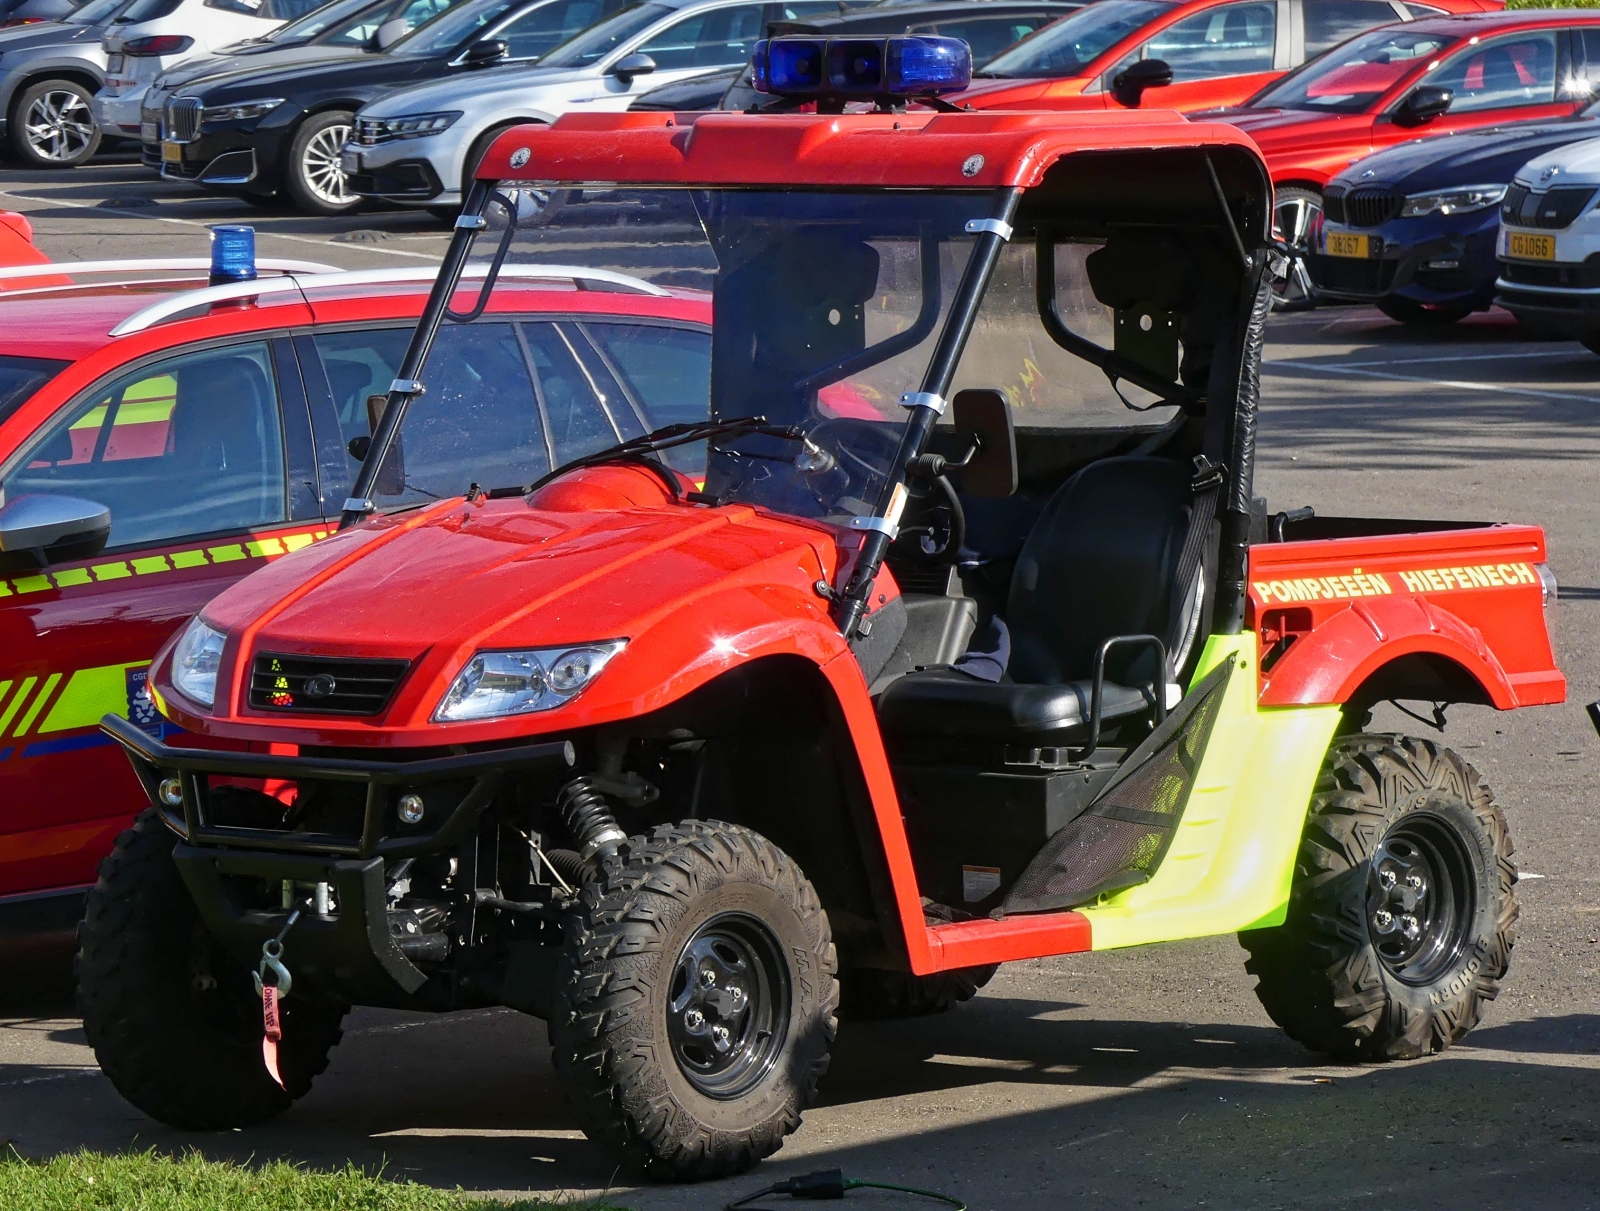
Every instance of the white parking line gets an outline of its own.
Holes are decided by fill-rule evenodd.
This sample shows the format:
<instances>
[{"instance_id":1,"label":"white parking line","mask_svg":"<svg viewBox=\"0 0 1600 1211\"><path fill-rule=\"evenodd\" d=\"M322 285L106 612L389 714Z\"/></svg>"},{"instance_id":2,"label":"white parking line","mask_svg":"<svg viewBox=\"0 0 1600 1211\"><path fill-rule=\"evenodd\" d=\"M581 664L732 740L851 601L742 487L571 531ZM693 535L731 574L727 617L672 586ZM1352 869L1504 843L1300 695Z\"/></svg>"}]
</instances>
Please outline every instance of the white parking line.
<instances>
[{"instance_id":1,"label":"white parking line","mask_svg":"<svg viewBox=\"0 0 1600 1211\"><path fill-rule=\"evenodd\" d=\"M1600 397L1563 392L1549 392L1509 385L1498 385L1456 380L1440 380L1414 375L1394 374L1362 369L1346 365L1320 365L1289 360L1280 360L1263 364L1263 372L1270 373L1282 368L1310 371L1323 374L1356 376L1391 381L1416 383L1455 389L1540 398L1570 402L1588 402L1600 404Z\"/></svg>"},{"instance_id":2,"label":"white parking line","mask_svg":"<svg viewBox=\"0 0 1600 1211\"><path fill-rule=\"evenodd\" d=\"M140 210L105 207L95 204L51 197L44 198L0 190L0 197L47 206L62 206L81 209L93 209L99 212L127 217L209 230L211 224L194 220L146 214ZM374 244L352 244L341 242L338 246L356 248L360 250L437 262L443 259L439 256L384 247ZM283 233L257 228L257 238L271 238L293 242L323 246L333 246L334 240Z\"/></svg>"},{"instance_id":3,"label":"white parking line","mask_svg":"<svg viewBox=\"0 0 1600 1211\"><path fill-rule=\"evenodd\" d=\"M1343 367L1390 366L1420 364L1439 362L1467 362L1533 358L1575 357L1584 355L1571 350L1548 350L1529 352L1521 351L1476 355L1446 355L1412 358L1349 362L1337 363Z\"/></svg>"}]
</instances>

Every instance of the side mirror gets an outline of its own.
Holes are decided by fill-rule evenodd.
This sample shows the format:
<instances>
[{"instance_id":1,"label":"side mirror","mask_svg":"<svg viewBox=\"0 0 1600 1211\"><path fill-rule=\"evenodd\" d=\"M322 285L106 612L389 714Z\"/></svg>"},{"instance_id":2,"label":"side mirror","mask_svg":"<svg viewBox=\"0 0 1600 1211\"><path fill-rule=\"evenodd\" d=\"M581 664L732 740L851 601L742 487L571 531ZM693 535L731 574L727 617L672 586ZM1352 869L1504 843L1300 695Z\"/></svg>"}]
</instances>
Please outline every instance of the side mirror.
<instances>
[{"instance_id":1,"label":"side mirror","mask_svg":"<svg viewBox=\"0 0 1600 1211\"><path fill-rule=\"evenodd\" d=\"M385 50L406 35L411 28L408 20L403 17L396 17L383 22L374 33L372 41L375 48L380 51Z\"/></svg>"},{"instance_id":2,"label":"side mirror","mask_svg":"<svg viewBox=\"0 0 1600 1211\"><path fill-rule=\"evenodd\" d=\"M1431 121L1447 112L1453 101L1453 91L1446 88L1424 85L1416 88L1404 98L1394 112L1394 121L1401 126L1417 126Z\"/></svg>"},{"instance_id":3,"label":"side mirror","mask_svg":"<svg viewBox=\"0 0 1600 1211\"><path fill-rule=\"evenodd\" d=\"M1136 61L1113 78L1110 91L1118 103L1129 108L1137 108L1141 103L1143 91L1150 88L1166 87L1173 82L1173 70L1167 62L1157 59L1146 59Z\"/></svg>"},{"instance_id":4,"label":"side mirror","mask_svg":"<svg viewBox=\"0 0 1600 1211\"><path fill-rule=\"evenodd\" d=\"M110 511L105 505L79 498L46 494L25 494L17 497L0 508L0 552L8 556L27 552L39 566L93 557L103 550L111 529Z\"/></svg>"},{"instance_id":5,"label":"side mirror","mask_svg":"<svg viewBox=\"0 0 1600 1211\"><path fill-rule=\"evenodd\" d=\"M467 51L464 58L464 65L470 68L478 68L485 67L507 56L509 52L508 43L501 39L488 39L473 44Z\"/></svg>"},{"instance_id":6,"label":"side mirror","mask_svg":"<svg viewBox=\"0 0 1600 1211\"><path fill-rule=\"evenodd\" d=\"M630 84L636 76L653 73L658 66L652 57L641 52L635 52L625 56L611 67L610 73L625 85Z\"/></svg>"},{"instance_id":7,"label":"side mirror","mask_svg":"<svg viewBox=\"0 0 1600 1211\"><path fill-rule=\"evenodd\" d=\"M403 434L396 433L384 462L377 475L374 486L375 495L401 496L405 489L405 473L403 443ZM369 433L375 434L387 402L387 394L373 394L366 400L369 423ZM351 440L349 447L350 453L364 462L371 445L371 438L358 437ZM358 442L361 446L359 456L356 450Z\"/></svg>"},{"instance_id":8,"label":"side mirror","mask_svg":"<svg viewBox=\"0 0 1600 1211\"><path fill-rule=\"evenodd\" d=\"M1012 415L1008 399L1002 391L989 389L966 389L956 394L952 402L954 424L958 444L974 443L976 447L963 466L954 469L960 489L969 496L984 498L1004 498L1014 494L1018 486L1018 461Z\"/></svg>"}]
</instances>

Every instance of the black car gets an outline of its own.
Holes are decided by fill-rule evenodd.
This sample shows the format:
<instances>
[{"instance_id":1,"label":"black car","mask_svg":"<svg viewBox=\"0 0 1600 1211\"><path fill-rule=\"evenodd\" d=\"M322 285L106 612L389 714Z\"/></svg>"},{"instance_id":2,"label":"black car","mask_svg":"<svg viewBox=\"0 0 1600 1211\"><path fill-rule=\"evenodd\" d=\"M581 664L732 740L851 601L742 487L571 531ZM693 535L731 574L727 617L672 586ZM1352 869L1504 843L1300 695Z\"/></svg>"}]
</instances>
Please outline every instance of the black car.
<instances>
[{"instance_id":1,"label":"black car","mask_svg":"<svg viewBox=\"0 0 1600 1211\"><path fill-rule=\"evenodd\" d=\"M286 194L303 212L341 214L362 202L348 188L338 155L353 131L355 110L388 90L486 66L532 61L574 34L625 6L626 0L464 0L384 51L327 55L318 47L303 48L301 60L263 64L235 61L232 66L188 81L167 98L160 118L162 174L257 200Z\"/></svg>"},{"instance_id":2,"label":"black car","mask_svg":"<svg viewBox=\"0 0 1600 1211\"><path fill-rule=\"evenodd\" d=\"M804 23L784 22L784 32L809 32L839 36L885 36L901 34L927 34L960 38L970 45L975 69L1037 29L1083 6L1082 0L958 0L954 2L876 5L841 18ZM773 99L755 92L748 82L748 67L678 81L641 95L629 109L680 112L714 109L744 110L772 103Z\"/></svg>"},{"instance_id":3,"label":"black car","mask_svg":"<svg viewBox=\"0 0 1600 1211\"><path fill-rule=\"evenodd\" d=\"M1401 144L1358 161L1332 179L1323 191L1323 212L1310 234L1307 268L1319 298L1370 303L1398 322L1422 326L1448 324L1492 305L1498 268L1496 256L1500 204L1517 170L1533 158L1560 147L1600 135L1599 105L1581 115L1551 122L1517 124L1432 137Z\"/></svg>"}]
</instances>

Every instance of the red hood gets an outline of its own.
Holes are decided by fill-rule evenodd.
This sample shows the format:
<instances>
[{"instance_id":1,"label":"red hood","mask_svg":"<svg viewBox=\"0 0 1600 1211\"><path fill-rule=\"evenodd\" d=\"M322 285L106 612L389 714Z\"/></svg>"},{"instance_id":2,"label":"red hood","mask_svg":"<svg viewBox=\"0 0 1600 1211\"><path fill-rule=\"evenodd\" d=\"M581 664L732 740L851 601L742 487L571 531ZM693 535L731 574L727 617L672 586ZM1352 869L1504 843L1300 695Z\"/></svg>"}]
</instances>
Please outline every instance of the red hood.
<instances>
[{"instance_id":1,"label":"red hood","mask_svg":"<svg viewBox=\"0 0 1600 1211\"><path fill-rule=\"evenodd\" d=\"M957 93L949 94L946 99L958 105L969 105L978 110L1015 105L1040 99L1059 89L1069 93L1080 90L1087 81L1076 79L1028 79L1006 78L984 79L974 79L970 87ZM1050 109L1065 108L1059 102L1077 99L1071 95L1051 96ZM1100 97L1088 98L1097 109L1102 107Z\"/></svg>"}]
</instances>

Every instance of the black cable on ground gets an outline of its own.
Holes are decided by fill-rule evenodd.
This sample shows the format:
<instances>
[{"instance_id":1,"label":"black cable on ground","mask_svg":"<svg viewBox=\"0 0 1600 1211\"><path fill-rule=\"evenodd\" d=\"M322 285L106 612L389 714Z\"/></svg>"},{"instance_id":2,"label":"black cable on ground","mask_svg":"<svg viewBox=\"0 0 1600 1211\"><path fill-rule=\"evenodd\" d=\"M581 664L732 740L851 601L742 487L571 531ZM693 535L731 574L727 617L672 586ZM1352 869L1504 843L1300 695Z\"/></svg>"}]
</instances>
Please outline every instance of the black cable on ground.
<instances>
[{"instance_id":1,"label":"black cable on ground","mask_svg":"<svg viewBox=\"0 0 1600 1211\"><path fill-rule=\"evenodd\" d=\"M961 1211L966 1211L966 1204L954 1197L940 1193L907 1186L845 1177L840 1169L815 1172L781 1181L726 1204L724 1211L764 1211L753 1206L756 1199L775 1194L785 1194L797 1199L842 1199L848 1190L863 1188L880 1189L907 1194L940 1202Z\"/></svg>"}]
</instances>

